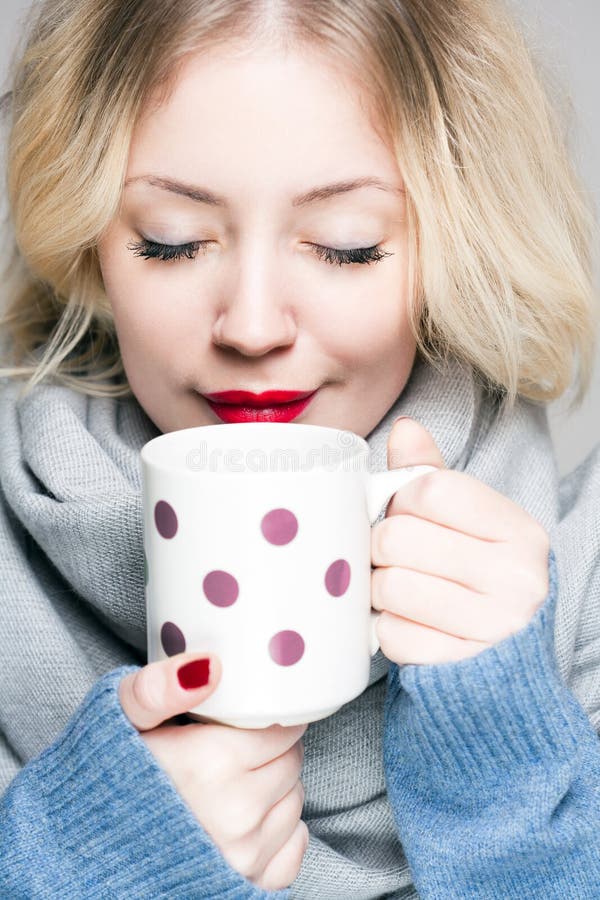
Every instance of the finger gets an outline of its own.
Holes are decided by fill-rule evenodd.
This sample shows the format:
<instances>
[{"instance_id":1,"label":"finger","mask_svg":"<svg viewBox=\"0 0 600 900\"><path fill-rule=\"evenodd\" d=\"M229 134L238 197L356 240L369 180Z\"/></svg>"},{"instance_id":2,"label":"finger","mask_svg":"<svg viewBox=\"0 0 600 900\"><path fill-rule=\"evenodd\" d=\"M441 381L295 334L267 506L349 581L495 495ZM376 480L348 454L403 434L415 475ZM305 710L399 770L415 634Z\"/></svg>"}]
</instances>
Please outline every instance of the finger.
<instances>
[{"instance_id":1,"label":"finger","mask_svg":"<svg viewBox=\"0 0 600 900\"><path fill-rule=\"evenodd\" d=\"M301 817L305 798L305 789L301 780L297 779L289 791L278 799L267 811L260 824L260 843L267 846L276 852L281 848L292 833Z\"/></svg>"},{"instance_id":2,"label":"finger","mask_svg":"<svg viewBox=\"0 0 600 900\"><path fill-rule=\"evenodd\" d=\"M454 661L477 655L491 645L486 642L464 640L411 621L387 612L382 612L376 623L376 631L383 654L398 665L411 664L435 664Z\"/></svg>"},{"instance_id":3,"label":"finger","mask_svg":"<svg viewBox=\"0 0 600 900\"><path fill-rule=\"evenodd\" d=\"M298 779L289 792L270 808L261 823L259 843L261 847L265 848L265 853L257 865L258 872L263 872L270 861L284 846L297 829L301 818L305 795L304 785Z\"/></svg>"},{"instance_id":4,"label":"finger","mask_svg":"<svg viewBox=\"0 0 600 900\"><path fill-rule=\"evenodd\" d=\"M389 469L418 465L432 465L438 467L445 467L445 461L430 432L419 422L409 417L402 417L393 423L387 442L387 464Z\"/></svg>"},{"instance_id":5,"label":"finger","mask_svg":"<svg viewBox=\"0 0 600 900\"><path fill-rule=\"evenodd\" d=\"M411 515L400 514L383 519L371 527L371 565L376 566L396 566L417 571L458 583L469 589L483 594L500 592L505 578L507 583L511 573L502 566L502 557L508 558L511 548L507 545L491 543Z\"/></svg>"},{"instance_id":6,"label":"finger","mask_svg":"<svg viewBox=\"0 0 600 900\"><path fill-rule=\"evenodd\" d=\"M303 820L299 820L293 833L289 839L269 862L257 884L261 888L268 890L277 890L286 888L296 879L309 843L309 834L308 827Z\"/></svg>"},{"instance_id":7,"label":"finger","mask_svg":"<svg viewBox=\"0 0 600 900\"><path fill-rule=\"evenodd\" d=\"M290 791L300 777L304 754L302 741L298 741L283 754L267 764L248 772L246 783L257 799L256 803L257 807L262 808L261 819L267 811L271 807Z\"/></svg>"},{"instance_id":8,"label":"finger","mask_svg":"<svg viewBox=\"0 0 600 900\"><path fill-rule=\"evenodd\" d=\"M204 727L218 730L220 742L239 770L249 771L265 766L285 753L300 740L308 727L308 723L289 726L284 726L276 724L260 729L246 729L218 724L209 724Z\"/></svg>"},{"instance_id":9,"label":"finger","mask_svg":"<svg viewBox=\"0 0 600 900\"><path fill-rule=\"evenodd\" d=\"M512 540L517 533L523 537L524 530L533 534L541 529L540 524L524 510L508 498L472 476L450 469L441 469L423 475L404 484L394 495L387 509L387 517L403 513L414 515L480 539L499 542Z\"/></svg>"},{"instance_id":10,"label":"finger","mask_svg":"<svg viewBox=\"0 0 600 900\"><path fill-rule=\"evenodd\" d=\"M371 575L373 607L460 638L495 643L520 629L523 624L523 614L511 606L509 600L501 607L493 597L476 592L456 583L427 574L394 566L376 568Z\"/></svg>"},{"instance_id":11,"label":"finger","mask_svg":"<svg viewBox=\"0 0 600 900\"><path fill-rule=\"evenodd\" d=\"M222 832L227 841L236 840L245 841L248 836L252 837L272 806L279 802L298 782L300 776L299 755L292 747L289 752L278 758L273 762L256 770L244 771L239 763L234 773L229 767L229 774L223 778L221 772L209 780L208 789L213 794L213 802L209 805L207 815L213 819L212 828L213 833ZM195 761L201 767L203 762L201 757ZM227 818L223 821L223 810L227 810ZM189 765L194 766L194 761L191 757Z\"/></svg>"},{"instance_id":12,"label":"finger","mask_svg":"<svg viewBox=\"0 0 600 900\"><path fill-rule=\"evenodd\" d=\"M151 729L174 716L185 712L207 699L213 692L219 682L221 675L221 666L218 657L210 653L188 653L177 654L165 660L156 661L145 666L136 672L126 675L121 681L119 687L119 697L124 713L132 724L140 731ZM199 687L192 687L206 676L210 677L208 683Z\"/></svg>"}]
</instances>

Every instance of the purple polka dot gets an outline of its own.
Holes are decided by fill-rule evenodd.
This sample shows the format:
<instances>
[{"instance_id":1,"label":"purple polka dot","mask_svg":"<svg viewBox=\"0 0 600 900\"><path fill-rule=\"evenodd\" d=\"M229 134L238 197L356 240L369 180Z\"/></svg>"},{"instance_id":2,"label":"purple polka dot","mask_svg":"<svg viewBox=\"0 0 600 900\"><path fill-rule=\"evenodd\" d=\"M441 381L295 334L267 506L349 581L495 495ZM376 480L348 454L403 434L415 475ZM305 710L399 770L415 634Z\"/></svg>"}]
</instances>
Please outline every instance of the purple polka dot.
<instances>
[{"instance_id":1,"label":"purple polka dot","mask_svg":"<svg viewBox=\"0 0 600 900\"><path fill-rule=\"evenodd\" d=\"M156 526L159 533L163 538L171 538L176 534L178 526L177 517L175 511L171 505L163 500L161 500L156 503L154 510L154 517Z\"/></svg>"},{"instance_id":2,"label":"purple polka dot","mask_svg":"<svg viewBox=\"0 0 600 900\"><path fill-rule=\"evenodd\" d=\"M289 509L282 508L272 510L265 515L261 522L261 530L266 540L275 545L283 545L288 543L295 537L298 530L298 522L296 517Z\"/></svg>"},{"instance_id":3,"label":"purple polka dot","mask_svg":"<svg viewBox=\"0 0 600 900\"><path fill-rule=\"evenodd\" d=\"M277 633L272 637L269 643L269 652L272 659L280 665L286 666L293 665L301 659L304 653L305 645L304 640L298 632L291 630L285 630Z\"/></svg>"},{"instance_id":4,"label":"purple polka dot","mask_svg":"<svg viewBox=\"0 0 600 900\"><path fill-rule=\"evenodd\" d=\"M239 588L237 580L232 575L225 571L221 570L213 570L206 575L203 581L203 589L206 596L209 601L216 606L221 607L227 607L233 604L237 599L239 592Z\"/></svg>"},{"instance_id":5,"label":"purple polka dot","mask_svg":"<svg viewBox=\"0 0 600 900\"><path fill-rule=\"evenodd\" d=\"M177 625L172 622L168 621L163 624L161 629L160 636L162 646L167 656L171 656L186 651L186 641L184 635Z\"/></svg>"},{"instance_id":6,"label":"purple polka dot","mask_svg":"<svg viewBox=\"0 0 600 900\"><path fill-rule=\"evenodd\" d=\"M348 587L350 580L350 565L345 559L337 559L328 568L325 575L325 586L328 592L334 596L339 596L345 593Z\"/></svg>"}]
</instances>

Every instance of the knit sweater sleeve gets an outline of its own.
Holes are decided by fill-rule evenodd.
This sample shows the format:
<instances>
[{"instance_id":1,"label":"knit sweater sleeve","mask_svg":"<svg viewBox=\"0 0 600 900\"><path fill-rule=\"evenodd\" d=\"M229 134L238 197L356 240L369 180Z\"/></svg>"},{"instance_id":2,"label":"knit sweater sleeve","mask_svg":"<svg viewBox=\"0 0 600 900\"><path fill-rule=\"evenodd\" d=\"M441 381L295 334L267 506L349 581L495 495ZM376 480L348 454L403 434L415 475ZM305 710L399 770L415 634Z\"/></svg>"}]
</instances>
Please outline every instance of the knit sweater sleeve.
<instances>
[{"instance_id":1,"label":"knit sweater sleeve","mask_svg":"<svg viewBox=\"0 0 600 900\"><path fill-rule=\"evenodd\" d=\"M229 865L124 714L118 698L118 684L123 676L139 667L123 666L108 673L95 684L56 741L18 772L0 801L0 896L18 900L71 900L147 900L157 898L240 898L289 898L289 888L269 892L258 888Z\"/></svg>"},{"instance_id":2,"label":"knit sweater sleeve","mask_svg":"<svg viewBox=\"0 0 600 900\"><path fill-rule=\"evenodd\" d=\"M432 665L390 666L384 714L384 770L395 821L419 895L424 900L446 900L515 898L533 900L589 900L600 897L600 742L586 714L558 673L554 648L554 623L558 586L556 559L552 549L549 554L549 594L527 626L476 656L456 662Z\"/></svg>"}]
</instances>

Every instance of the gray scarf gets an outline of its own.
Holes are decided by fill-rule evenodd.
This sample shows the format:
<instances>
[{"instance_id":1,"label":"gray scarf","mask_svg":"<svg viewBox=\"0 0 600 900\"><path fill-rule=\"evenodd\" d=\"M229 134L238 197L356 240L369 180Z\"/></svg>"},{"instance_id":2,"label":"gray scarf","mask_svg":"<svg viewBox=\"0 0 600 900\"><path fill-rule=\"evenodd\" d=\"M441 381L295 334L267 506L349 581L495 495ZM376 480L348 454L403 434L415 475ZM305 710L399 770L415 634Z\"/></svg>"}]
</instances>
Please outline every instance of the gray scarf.
<instances>
[{"instance_id":1,"label":"gray scarf","mask_svg":"<svg viewBox=\"0 0 600 900\"><path fill-rule=\"evenodd\" d=\"M56 738L91 686L104 673L122 664L144 664L146 648L139 451L144 443L160 433L134 398L116 400L91 398L58 385L38 385L28 397L18 400L18 384L4 379L0 386L0 792L20 768ZM392 422L400 414L412 415L430 431L450 468L462 469L518 502L550 532L558 566L560 589L556 618L556 646L559 670L596 726L600 723L600 681L596 675L600 652L600 605L591 601L600 595L593 567L599 551L597 499L600 495L600 464L597 451L565 481L559 482L544 408L521 400L511 412L501 414L494 400L462 365L451 359L445 372L437 372L418 357L405 390L368 437L372 470L385 470L387 441ZM305 735L305 759L302 777L306 792L303 816L312 832L309 847L291 893L294 898L413 898L417 896L395 828L386 792L382 760L383 706L389 663L380 650L372 660L369 687L330 718L311 724Z\"/></svg>"}]
</instances>

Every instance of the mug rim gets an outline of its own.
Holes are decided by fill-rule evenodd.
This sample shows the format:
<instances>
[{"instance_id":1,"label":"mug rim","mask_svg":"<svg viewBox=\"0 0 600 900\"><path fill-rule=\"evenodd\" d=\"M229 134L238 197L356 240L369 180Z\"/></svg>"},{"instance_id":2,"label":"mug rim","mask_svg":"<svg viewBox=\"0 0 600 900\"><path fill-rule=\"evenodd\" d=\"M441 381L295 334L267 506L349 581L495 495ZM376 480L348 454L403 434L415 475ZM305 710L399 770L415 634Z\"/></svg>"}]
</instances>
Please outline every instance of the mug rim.
<instances>
[{"instance_id":1,"label":"mug rim","mask_svg":"<svg viewBox=\"0 0 600 900\"><path fill-rule=\"evenodd\" d=\"M323 444L327 437L332 438L336 435L351 435L351 443L340 442L340 447L348 448L353 445L356 449L353 458L365 458L368 466L370 447L365 438L348 429L310 423L278 422L244 422L240 423L215 423L207 425L201 425L165 432L152 438L143 445L140 451L140 456L144 467L164 472L173 472L184 475L191 470L161 459L160 455L170 444L174 447L180 442L184 445L188 443L188 455L190 451L189 444L195 436L200 438L207 435L207 429L214 434L217 429L227 429L227 436L235 438L234 432L243 429L244 439L250 430L258 428L262 432L266 427L272 432L278 431L287 439L295 437L293 429L301 428L305 435L307 429L323 438ZM208 474L279 474L275 471L263 472L247 469L241 472L211 470ZM281 474L289 474L332 473L321 466L314 466L311 470L295 471L285 471ZM292 449L300 451L308 449L298 441ZM197 471L190 474L198 475Z\"/></svg>"}]
</instances>

